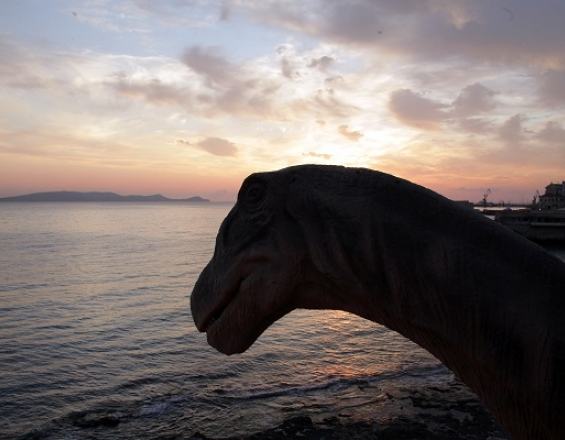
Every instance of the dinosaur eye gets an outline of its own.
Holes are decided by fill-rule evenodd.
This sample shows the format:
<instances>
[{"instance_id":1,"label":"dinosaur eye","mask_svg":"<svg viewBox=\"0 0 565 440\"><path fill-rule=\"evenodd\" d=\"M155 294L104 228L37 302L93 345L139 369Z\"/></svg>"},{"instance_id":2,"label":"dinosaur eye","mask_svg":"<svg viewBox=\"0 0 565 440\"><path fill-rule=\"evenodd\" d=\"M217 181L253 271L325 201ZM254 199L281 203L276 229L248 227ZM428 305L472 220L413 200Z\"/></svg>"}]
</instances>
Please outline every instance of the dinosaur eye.
<instances>
[{"instance_id":1,"label":"dinosaur eye","mask_svg":"<svg viewBox=\"0 0 565 440\"><path fill-rule=\"evenodd\" d=\"M252 209L256 209L260 207L264 198L266 193L266 189L264 185L260 183L254 183L250 185L245 193L244 202L247 208Z\"/></svg>"}]
</instances>

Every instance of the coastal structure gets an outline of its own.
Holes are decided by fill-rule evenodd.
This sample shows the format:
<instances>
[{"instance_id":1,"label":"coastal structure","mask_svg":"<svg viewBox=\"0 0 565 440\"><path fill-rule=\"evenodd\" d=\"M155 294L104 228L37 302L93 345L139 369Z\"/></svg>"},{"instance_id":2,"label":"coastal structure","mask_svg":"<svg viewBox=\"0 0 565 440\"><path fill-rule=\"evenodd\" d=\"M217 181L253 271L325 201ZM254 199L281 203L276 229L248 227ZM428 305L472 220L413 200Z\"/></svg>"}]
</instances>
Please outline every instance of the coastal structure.
<instances>
[{"instance_id":1,"label":"coastal structure","mask_svg":"<svg viewBox=\"0 0 565 440\"><path fill-rule=\"evenodd\" d=\"M539 195L537 202L533 204L532 209L514 210L516 211L506 210L496 213L495 220L523 236L533 241L540 242L565 242L565 180L560 184L550 183L546 188L545 194Z\"/></svg>"},{"instance_id":2,"label":"coastal structure","mask_svg":"<svg viewBox=\"0 0 565 440\"><path fill-rule=\"evenodd\" d=\"M546 186L546 190L544 194L539 196L538 206L540 210L565 209L565 182L564 180L561 184L551 183Z\"/></svg>"},{"instance_id":3,"label":"coastal structure","mask_svg":"<svg viewBox=\"0 0 565 440\"><path fill-rule=\"evenodd\" d=\"M535 242L565 242L565 208L558 210L548 210L544 211L538 210L522 210L514 211L506 210L499 213L494 217L496 221L508 227L519 234Z\"/></svg>"}]
</instances>

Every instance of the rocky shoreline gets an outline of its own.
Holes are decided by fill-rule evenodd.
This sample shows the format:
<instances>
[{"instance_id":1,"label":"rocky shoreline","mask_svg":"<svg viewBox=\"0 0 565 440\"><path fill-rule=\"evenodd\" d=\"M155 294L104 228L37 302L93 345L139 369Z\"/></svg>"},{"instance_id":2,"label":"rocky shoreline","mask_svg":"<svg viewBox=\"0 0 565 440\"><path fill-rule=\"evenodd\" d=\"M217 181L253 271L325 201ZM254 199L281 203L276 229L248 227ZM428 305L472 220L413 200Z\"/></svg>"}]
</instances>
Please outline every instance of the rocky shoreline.
<instances>
[{"instance_id":1,"label":"rocky shoreline","mask_svg":"<svg viewBox=\"0 0 565 440\"><path fill-rule=\"evenodd\" d=\"M443 376L431 381L394 383L390 382L368 389L366 384L358 383L359 393L375 391L375 398L370 405L342 406L342 410L334 415L326 411L318 413L307 410L295 413L275 426L258 432L249 431L245 435L217 436L204 432L199 432L197 427L183 429L181 424L173 424L161 432L146 431L144 438L158 440L282 440L290 439L322 440L362 440L366 439L387 440L510 440L508 436L486 410L476 396L463 384L452 377ZM137 418L129 411L118 405L113 408L74 412L43 427L21 436L21 440L36 440L65 438L122 439L139 438L138 431L132 431L131 422ZM149 419L141 418L146 424L148 420L168 424L161 416L157 415ZM178 422L174 416L170 420ZM234 433L238 427L234 426Z\"/></svg>"},{"instance_id":2,"label":"rocky shoreline","mask_svg":"<svg viewBox=\"0 0 565 440\"><path fill-rule=\"evenodd\" d=\"M374 420L355 421L349 422L343 414L321 420L314 420L307 415L290 418L274 428L247 436L227 437L231 440L278 440L299 438L309 440L360 439L395 440L509 440L509 437L485 409L475 395L456 379L449 384L417 387L400 387L392 392L384 392L382 406L384 416L376 415ZM212 440L204 435L197 433L190 437L191 440Z\"/></svg>"}]
</instances>

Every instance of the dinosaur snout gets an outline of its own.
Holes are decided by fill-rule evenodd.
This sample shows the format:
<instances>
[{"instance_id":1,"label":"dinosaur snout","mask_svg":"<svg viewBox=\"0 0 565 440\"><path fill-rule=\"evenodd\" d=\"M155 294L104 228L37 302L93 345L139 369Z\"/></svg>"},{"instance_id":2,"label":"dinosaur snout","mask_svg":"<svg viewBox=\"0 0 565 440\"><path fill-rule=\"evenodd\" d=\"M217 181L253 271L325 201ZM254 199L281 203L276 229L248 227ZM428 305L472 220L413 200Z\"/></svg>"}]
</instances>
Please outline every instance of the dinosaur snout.
<instances>
[{"instance_id":1,"label":"dinosaur snout","mask_svg":"<svg viewBox=\"0 0 565 440\"><path fill-rule=\"evenodd\" d=\"M202 271L195 284L190 298L192 316L196 327L200 332L206 332L206 322L208 314L207 312L210 308L210 297L209 293L211 290L210 285L211 277L209 276L210 270L210 264Z\"/></svg>"}]
</instances>

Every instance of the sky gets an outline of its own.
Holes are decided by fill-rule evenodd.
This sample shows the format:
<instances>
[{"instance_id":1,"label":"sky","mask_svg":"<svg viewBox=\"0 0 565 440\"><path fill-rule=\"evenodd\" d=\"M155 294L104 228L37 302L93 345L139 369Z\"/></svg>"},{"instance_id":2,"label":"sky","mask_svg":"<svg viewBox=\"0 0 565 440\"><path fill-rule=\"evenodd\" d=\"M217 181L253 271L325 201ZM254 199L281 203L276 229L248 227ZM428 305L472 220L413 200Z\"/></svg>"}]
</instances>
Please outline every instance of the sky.
<instances>
[{"instance_id":1,"label":"sky","mask_svg":"<svg viewBox=\"0 0 565 440\"><path fill-rule=\"evenodd\" d=\"M8 0L0 2L0 196L55 190L112 191L124 194L164 194L175 198L198 195L217 200L234 200L241 181L251 173L307 163L332 164L371 168L405 178L454 199L479 201L488 187L492 190L490 201L528 202L549 183L565 179L565 0L272 0L74 0Z\"/></svg>"}]
</instances>

